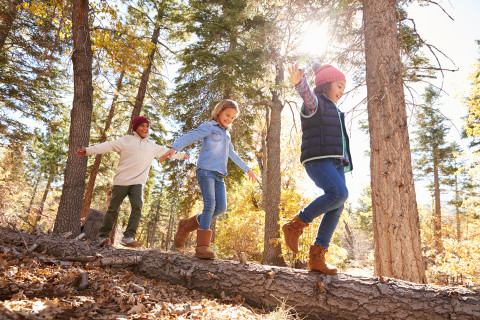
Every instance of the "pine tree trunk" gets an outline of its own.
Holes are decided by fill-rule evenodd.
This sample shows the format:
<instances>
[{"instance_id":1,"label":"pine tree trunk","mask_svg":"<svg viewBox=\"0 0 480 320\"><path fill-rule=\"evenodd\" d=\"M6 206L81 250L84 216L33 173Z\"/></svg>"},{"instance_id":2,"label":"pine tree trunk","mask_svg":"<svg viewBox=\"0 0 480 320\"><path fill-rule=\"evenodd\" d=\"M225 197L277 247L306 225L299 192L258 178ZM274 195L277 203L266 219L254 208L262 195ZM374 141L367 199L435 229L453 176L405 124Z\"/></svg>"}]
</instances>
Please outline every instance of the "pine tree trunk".
<instances>
[{"instance_id":1,"label":"pine tree trunk","mask_svg":"<svg viewBox=\"0 0 480 320\"><path fill-rule=\"evenodd\" d=\"M94 163L91 170L87 187L82 205L81 218L82 222L86 218L88 210L90 209L96 178L97 174L98 174L102 156L101 154L97 154L95 157ZM122 70L116 84L116 90L114 94L110 109L108 114L103 132L101 137L99 143L102 143L106 141L107 132L111 125L112 120L115 113L115 105L118 99L121 90L123 85L123 79L126 72Z\"/></svg>"},{"instance_id":2,"label":"pine tree trunk","mask_svg":"<svg viewBox=\"0 0 480 320\"><path fill-rule=\"evenodd\" d=\"M438 148L435 148L434 151L433 165L434 181L434 201L435 205L434 210L434 237L436 253L439 254L443 252L442 236L441 225L441 214L440 183L439 178L438 155Z\"/></svg>"},{"instance_id":3,"label":"pine tree trunk","mask_svg":"<svg viewBox=\"0 0 480 320\"><path fill-rule=\"evenodd\" d=\"M69 149L64 179L64 183L61 197L53 231L56 233L71 232L76 236L80 231L82 202L85 189L85 182L87 163L87 157L78 157L74 155L77 150L88 146L89 142L93 101L92 70L92 54L88 20L89 0L73 0L72 13L73 45L73 52L72 56L74 80L74 86L73 107L71 113L71 121L69 139Z\"/></svg>"},{"instance_id":4,"label":"pine tree trunk","mask_svg":"<svg viewBox=\"0 0 480 320\"><path fill-rule=\"evenodd\" d=\"M165 241L165 250L169 250L170 241L171 237L171 234L173 222L173 211L170 212L169 220L167 228L167 231Z\"/></svg>"},{"instance_id":5,"label":"pine tree trunk","mask_svg":"<svg viewBox=\"0 0 480 320\"><path fill-rule=\"evenodd\" d=\"M456 224L457 238L457 242L460 242L462 237L461 236L461 223L459 205L459 201L458 197L459 193L458 186L458 176L459 175L455 174L455 210Z\"/></svg>"},{"instance_id":6,"label":"pine tree trunk","mask_svg":"<svg viewBox=\"0 0 480 320\"><path fill-rule=\"evenodd\" d=\"M154 30L151 41L153 42L153 47L152 51L149 55L148 59L149 59L147 67L143 72L141 78L140 84L138 90L134 107L131 118L132 120L136 117L140 115L141 109L142 111L145 95L146 95L147 87L153 63L159 36L160 28L158 25ZM131 121L128 130L128 134L132 134L132 124Z\"/></svg>"},{"instance_id":7,"label":"pine tree trunk","mask_svg":"<svg viewBox=\"0 0 480 320\"><path fill-rule=\"evenodd\" d=\"M286 265L282 255L280 235L279 216L280 211L279 206L281 198L281 181L280 158L281 152L280 148L281 128L281 114L283 107L278 95L278 91L272 91L272 103L270 106L270 113L269 126L267 130L267 166L266 164L268 186L266 189L267 193L264 196L265 225L264 238L264 250L262 258L262 264L281 266ZM277 66L276 69L277 74L275 82L276 85L283 83L284 71L282 66Z\"/></svg>"},{"instance_id":8,"label":"pine tree trunk","mask_svg":"<svg viewBox=\"0 0 480 320\"><path fill-rule=\"evenodd\" d=\"M17 6L24 1L20 0L8 0L3 2L0 6L0 52L2 52L7 38L9 34L17 15Z\"/></svg>"},{"instance_id":9,"label":"pine tree trunk","mask_svg":"<svg viewBox=\"0 0 480 320\"><path fill-rule=\"evenodd\" d=\"M31 196L29 204L26 211L28 217L28 215L30 215L36 195L38 187L40 183L41 177L41 175L38 175L38 177L35 182L34 189L32 192L32 196Z\"/></svg>"},{"instance_id":10,"label":"pine tree trunk","mask_svg":"<svg viewBox=\"0 0 480 320\"><path fill-rule=\"evenodd\" d=\"M419 221L411 162L411 155L407 123L406 105L403 87L402 70L396 14L396 0L363 0L363 19L365 36L367 93L368 97L368 112L371 154L371 176L375 263L375 275L384 276L422 283L426 282L425 270L421 247Z\"/></svg>"},{"instance_id":11,"label":"pine tree trunk","mask_svg":"<svg viewBox=\"0 0 480 320\"><path fill-rule=\"evenodd\" d=\"M38 222L40 221L43 214L44 206L47 199L48 194L52 183L54 178L54 174L50 173L42 198L40 205L35 221Z\"/></svg>"}]
</instances>

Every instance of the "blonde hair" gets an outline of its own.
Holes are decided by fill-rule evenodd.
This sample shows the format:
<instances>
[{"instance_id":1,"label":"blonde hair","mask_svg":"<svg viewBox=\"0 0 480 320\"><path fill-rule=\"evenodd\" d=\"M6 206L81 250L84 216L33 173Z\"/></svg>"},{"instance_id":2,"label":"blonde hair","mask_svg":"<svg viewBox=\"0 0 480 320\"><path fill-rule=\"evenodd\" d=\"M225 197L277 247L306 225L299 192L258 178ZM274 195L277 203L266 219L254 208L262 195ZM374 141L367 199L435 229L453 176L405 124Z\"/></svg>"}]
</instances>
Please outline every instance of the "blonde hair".
<instances>
[{"instance_id":1,"label":"blonde hair","mask_svg":"<svg viewBox=\"0 0 480 320\"><path fill-rule=\"evenodd\" d=\"M217 104L212 112L211 116L209 120L209 121L213 120L217 121L218 115L220 113L224 110L228 108L231 108L237 111L237 117L240 112L240 110L236 101L228 99L224 99ZM232 128L229 124L228 129Z\"/></svg>"}]
</instances>

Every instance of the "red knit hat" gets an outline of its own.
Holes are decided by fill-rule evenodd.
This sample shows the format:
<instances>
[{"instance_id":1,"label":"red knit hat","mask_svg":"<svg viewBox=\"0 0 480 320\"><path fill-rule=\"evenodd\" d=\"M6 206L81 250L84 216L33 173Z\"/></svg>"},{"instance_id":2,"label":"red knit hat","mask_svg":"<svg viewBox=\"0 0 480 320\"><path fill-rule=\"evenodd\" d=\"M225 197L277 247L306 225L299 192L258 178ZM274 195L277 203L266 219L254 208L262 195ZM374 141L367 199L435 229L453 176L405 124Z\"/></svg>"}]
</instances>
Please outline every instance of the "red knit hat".
<instances>
[{"instance_id":1,"label":"red knit hat","mask_svg":"<svg viewBox=\"0 0 480 320\"><path fill-rule=\"evenodd\" d=\"M340 71L334 67L330 65L322 65L316 69L315 72L315 85L318 86L324 83L339 81L346 81L345 75Z\"/></svg>"},{"instance_id":2,"label":"red knit hat","mask_svg":"<svg viewBox=\"0 0 480 320\"><path fill-rule=\"evenodd\" d=\"M144 123L145 123L149 124L149 120L146 117L142 116L136 116L132 121L132 125L133 131L136 131L139 126Z\"/></svg>"}]
</instances>

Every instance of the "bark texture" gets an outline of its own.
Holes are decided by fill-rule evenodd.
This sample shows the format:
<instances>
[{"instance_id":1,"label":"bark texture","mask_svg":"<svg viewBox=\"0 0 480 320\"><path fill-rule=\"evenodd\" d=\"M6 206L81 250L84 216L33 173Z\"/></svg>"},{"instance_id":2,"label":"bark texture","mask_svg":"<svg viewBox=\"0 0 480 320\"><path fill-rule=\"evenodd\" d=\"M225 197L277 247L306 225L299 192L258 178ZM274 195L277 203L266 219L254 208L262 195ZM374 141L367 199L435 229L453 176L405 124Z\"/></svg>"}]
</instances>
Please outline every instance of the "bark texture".
<instances>
[{"instance_id":1,"label":"bark texture","mask_svg":"<svg viewBox=\"0 0 480 320\"><path fill-rule=\"evenodd\" d=\"M105 248L89 245L84 241L67 240L60 236L39 238L28 234L15 233L5 229L0 229L0 246L30 247L33 243L37 244L35 251L50 254L60 259L67 260L72 256L93 256L98 253L103 259L120 257L126 261L135 261L133 272L155 279L218 295L241 296L251 305L269 310L273 310L283 302L292 307L301 315L309 319L469 319L480 319L480 292L458 287L447 287L419 284L394 279L351 276L346 274L328 275L302 270L223 260L204 260L186 255L167 253L156 250L140 250Z\"/></svg>"},{"instance_id":2,"label":"bark texture","mask_svg":"<svg viewBox=\"0 0 480 320\"><path fill-rule=\"evenodd\" d=\"M411 162L411 155L407 123L406 105L403 88L402 69L396 17L396 0L363 0L363 18L365 38L368 109L371 155L371 179L375 257L375 274L414 282L425 283L426 279L421 248L419 221Z\"/></svg>"},{"instance_id":3,"label":"bark texture","mask_svg":"<svg viewBox=\"0 0 480 320\"><path fill-rule=\"evenodd\" d=\"M64 179L64 184L54 227L54 232L61 233L71 231L76 235L80 232L81 213L82 203L85 187L85 182L87 163L87 157L75 157L76 150L86 147L89 143L92 110L93 106L92 65L92 54L88 20L89 0L73 0L72 13L73 45L74 50L72 56L74 79L74 88L73 107L71 111L71 121L69 137L69 149Z\"/></svg>"},{"instance_id":4,"label":"bark texture","mask_svg":"<svg viewBox=\"0 0 480 320\"><path fill-rule=\"evenodd\" d=\"M280 211L279 206L281 198L281 175L280 160L281 150L280 146L281 134L281 114L284 106L280 100L278 91L272 91L272 104L269 105L270 109L269 116L271 117L266 121L268 126L267 130L266 149L267 153L266 166L266 170L267 179L262 182L266 184L264 196L265 225L264 238L264 250L262 258L262 264L285 266L280 243L280 234L279 217ZM276 85L282 84L284 79L284 71L282 65L276 67L277 76L275 81Z\"/></svg>"}]
</instances>

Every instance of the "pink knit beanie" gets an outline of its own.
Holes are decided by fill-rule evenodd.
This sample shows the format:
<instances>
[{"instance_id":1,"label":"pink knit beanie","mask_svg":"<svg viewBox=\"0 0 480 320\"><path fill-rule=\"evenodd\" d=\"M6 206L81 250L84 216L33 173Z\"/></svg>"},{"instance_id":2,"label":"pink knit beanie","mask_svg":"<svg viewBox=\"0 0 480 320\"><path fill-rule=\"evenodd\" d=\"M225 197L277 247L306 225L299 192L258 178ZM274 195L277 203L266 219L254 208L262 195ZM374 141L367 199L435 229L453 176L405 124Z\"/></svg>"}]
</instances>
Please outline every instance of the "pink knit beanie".
<instances>
[{"instance_id":1,"label":"pink knit beanie","mask_svg":"<svg viewBox=\"0 0 480 320\"><path fill-rule=\"evenodd\" d=\"M318 67L315 71L315 85L318 86L324 83L339 81L346 81L345 75L340 71L334 67L326 64L327 65L322 65Z\"/></svg>"},{"instance_id":2,"label":"pink knit beanie","mask_svg":"<svg viewBox=\"0 0 480 320\"><path fill-rule=\"evenodd\" d=\"M136 116L132 121L132 125L133 131L136 131L139 126L144 123L145 123L149 124L149 120L146 117L142 116Z\"/></svg>"}]
</instances>

